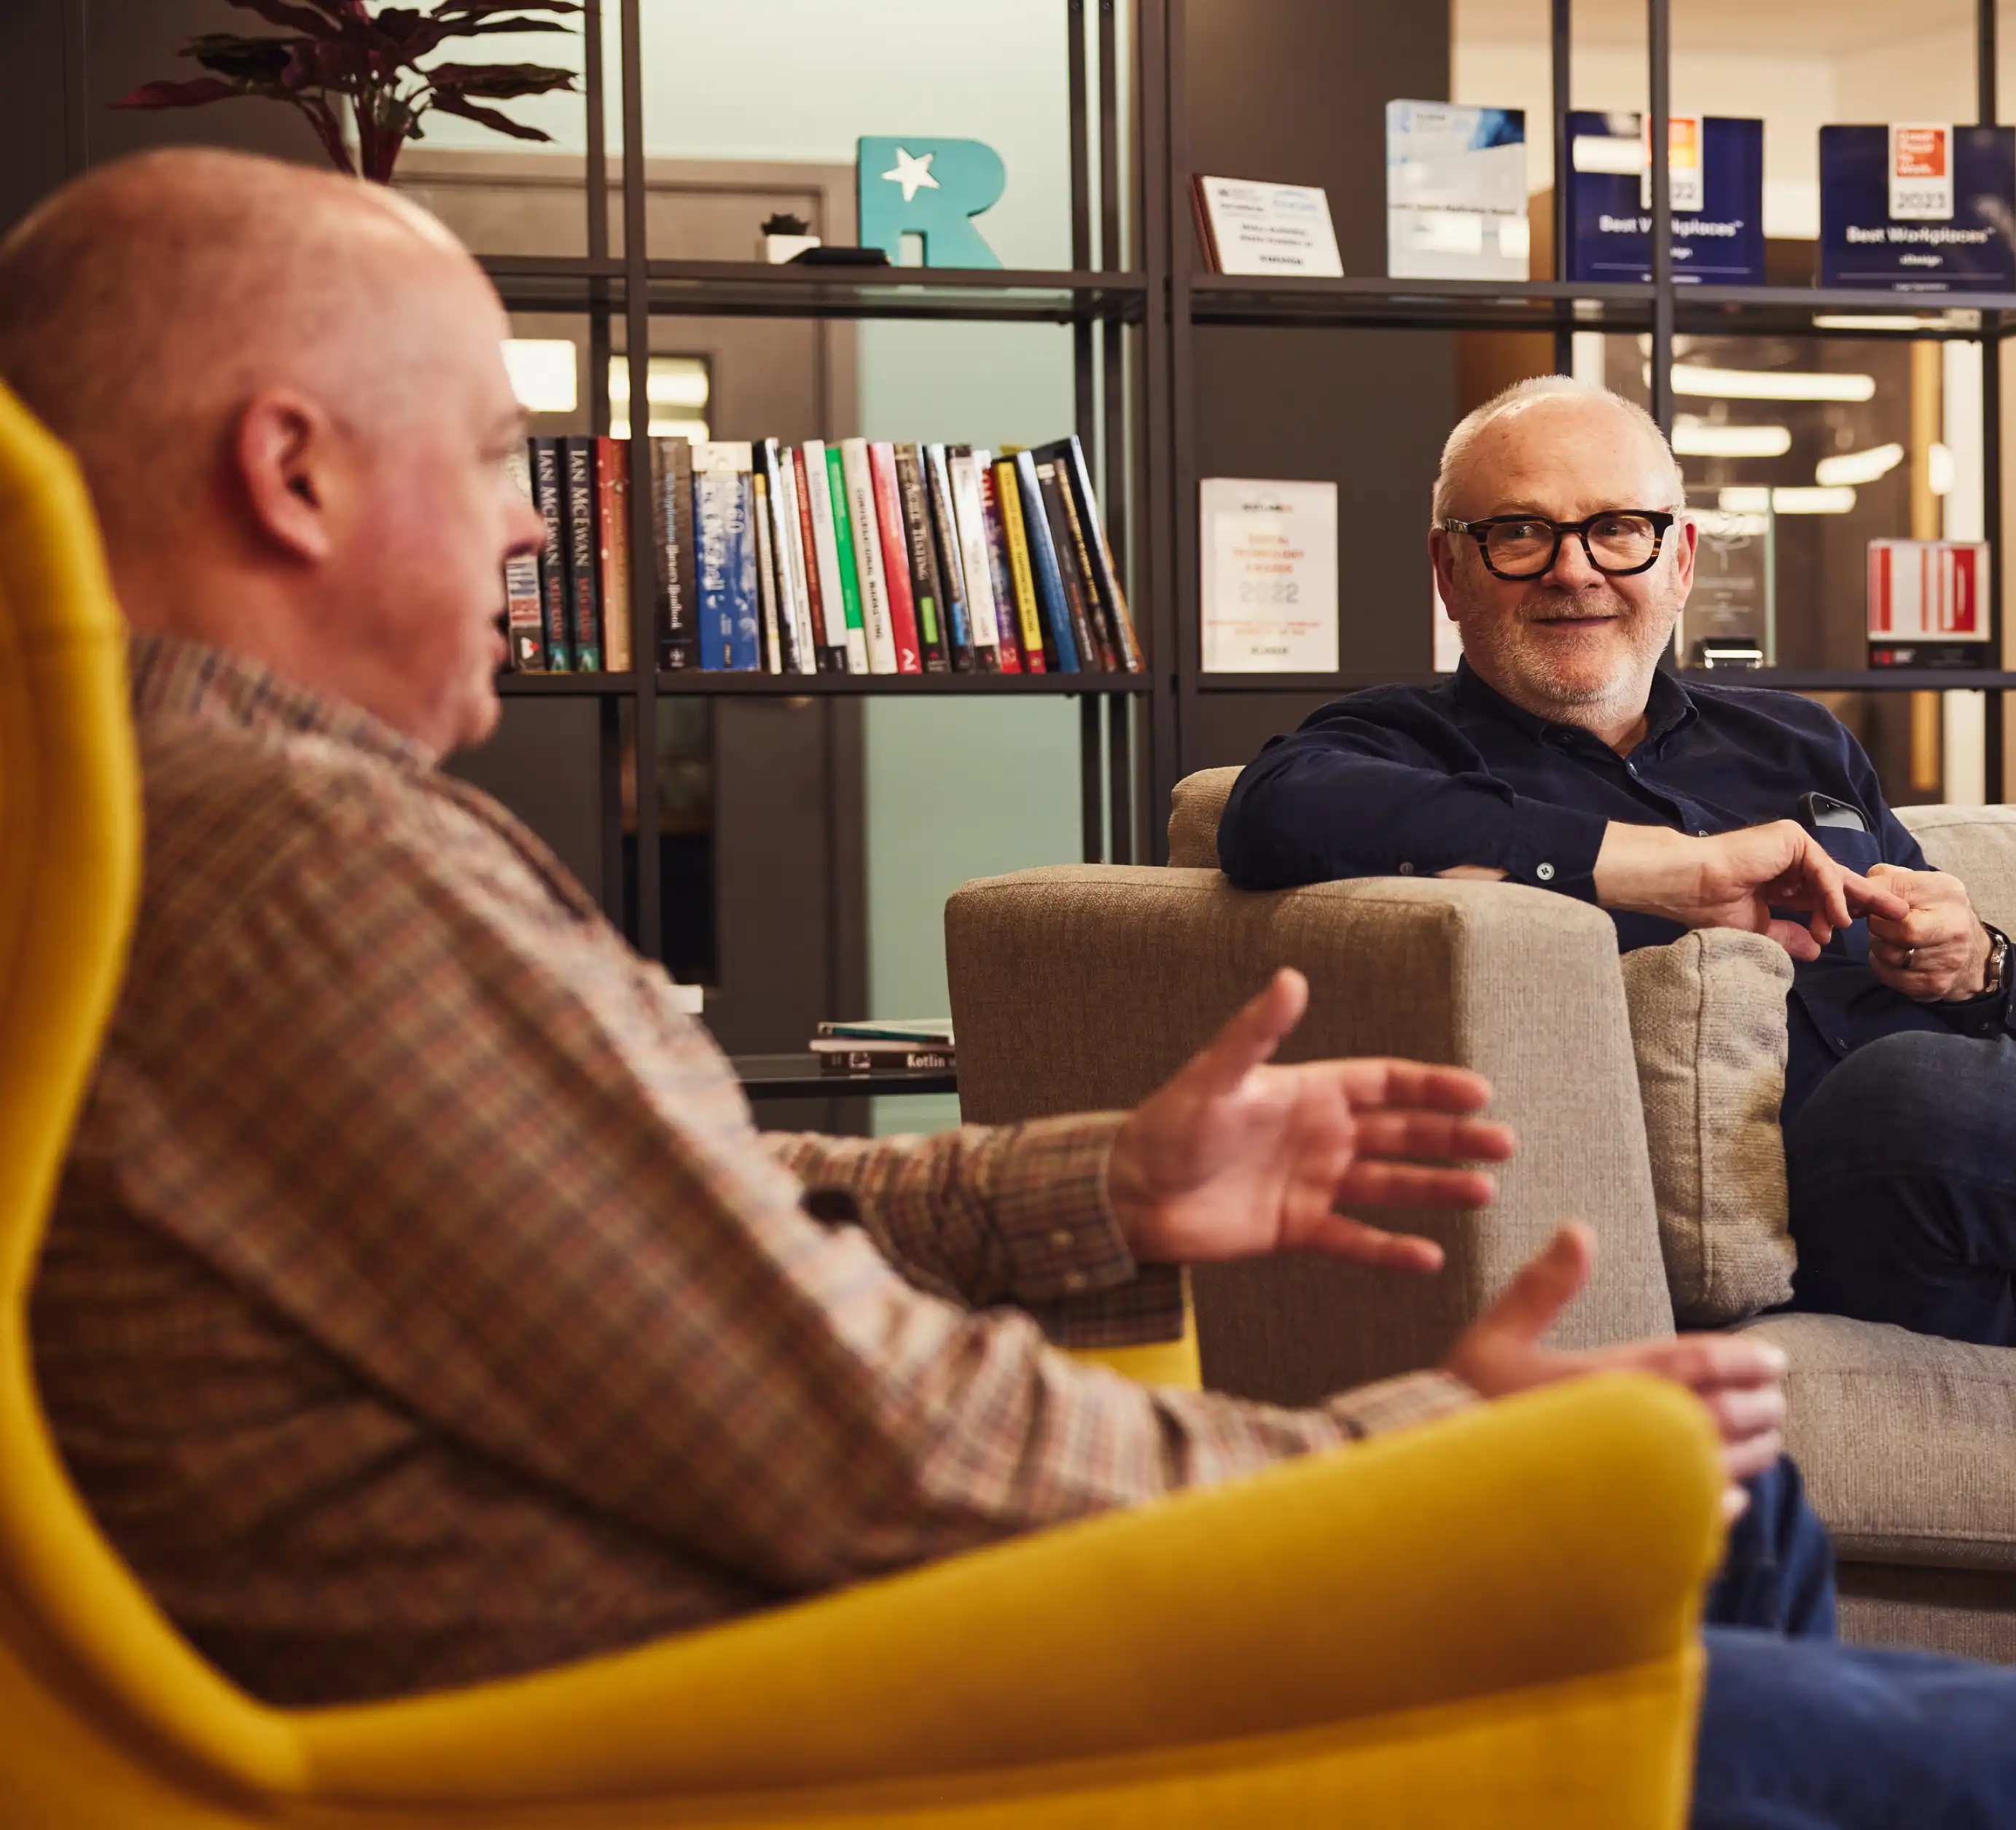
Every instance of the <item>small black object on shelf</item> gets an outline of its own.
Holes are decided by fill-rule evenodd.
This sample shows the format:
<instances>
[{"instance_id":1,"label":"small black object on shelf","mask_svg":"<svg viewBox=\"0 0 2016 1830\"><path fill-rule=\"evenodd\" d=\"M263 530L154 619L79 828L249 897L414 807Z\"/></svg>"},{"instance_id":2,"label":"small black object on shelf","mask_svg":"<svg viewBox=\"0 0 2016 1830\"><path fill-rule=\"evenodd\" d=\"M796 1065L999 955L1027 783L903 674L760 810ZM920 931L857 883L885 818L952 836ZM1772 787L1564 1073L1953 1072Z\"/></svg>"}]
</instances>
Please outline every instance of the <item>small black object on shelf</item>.
<instances>
[{"instance_id":1,"label":"small black object on shelf","mask_svg":"<svg viewBox=\"0 0 2016 1830\"><path fill-rule=\"evenodd\" d=\"M881 248L826 245L805 249L793 257L787 264L863 268L890 266L887 253Z\"/></svg>"}]
</instances>

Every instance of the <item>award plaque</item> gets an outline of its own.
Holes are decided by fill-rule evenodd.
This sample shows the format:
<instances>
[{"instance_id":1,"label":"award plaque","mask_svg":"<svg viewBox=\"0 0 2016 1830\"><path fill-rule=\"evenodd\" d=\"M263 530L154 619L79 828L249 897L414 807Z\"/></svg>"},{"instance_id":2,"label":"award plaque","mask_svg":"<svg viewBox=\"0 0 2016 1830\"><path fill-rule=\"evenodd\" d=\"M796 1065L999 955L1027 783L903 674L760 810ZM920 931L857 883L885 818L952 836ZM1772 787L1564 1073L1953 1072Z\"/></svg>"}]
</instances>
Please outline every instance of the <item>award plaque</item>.
<instances>
[{"instance_id":1,"label":"award plaque","mask_svg":"<svg viewBox=\"0 0 2016 1830\"><path fill-rule=\"evenodd\" d=\"M1337 487L1335 483L1208 478L1199 481L1202 667L1211 672L1334 672L1338 666Z\"/></svg>"},{"instance_id":2,"label":"award plaque","mask_svg":"<svg viewBox=\"0 0 2016 1830\"><path fill-rule=\"evenodd\" d=\"M1714 506L1691 507L1689 512L1698 532L1694 583L1681 624L1680 653L1686 665L1705 669L1751 669L1775 665L1775 517L1768 505L1755 510L1732 511Z\"/></svg>"}]
</instances>

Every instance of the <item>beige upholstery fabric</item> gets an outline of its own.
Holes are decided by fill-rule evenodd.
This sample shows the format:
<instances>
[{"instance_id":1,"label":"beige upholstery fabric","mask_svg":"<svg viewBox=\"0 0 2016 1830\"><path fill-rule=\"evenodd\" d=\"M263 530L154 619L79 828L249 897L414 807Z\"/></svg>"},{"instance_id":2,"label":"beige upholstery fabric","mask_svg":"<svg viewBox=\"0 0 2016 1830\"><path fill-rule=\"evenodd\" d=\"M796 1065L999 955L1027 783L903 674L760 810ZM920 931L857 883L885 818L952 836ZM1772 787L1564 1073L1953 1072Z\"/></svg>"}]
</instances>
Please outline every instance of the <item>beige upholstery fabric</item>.
<instances>
[{"instance_id":1,"label":"beige upholstery fabric","mask_svg":"<svg viewBox=\"0 0 2016 1830\"><path fill-rule=\"evenodd\" d=\"M1793 972L1784 949L1762 937L1726 929L1692 933L1669 946L1639 949L1622 960L1668 1280L1678 1318L1694 1326L1729 1323L1788 1300L1795 1255L1787 1226L1785 1160L1779 1120L1787 1051L1784 1001Z\"/></svg>"},{"instance_id":2,"label":"beige upholstery fabric","mask_svg":"<svg viewBox=\"0 0 2016 1830\"><path fill-rule=\"evenodd\" d=\"M1963 879L1976 909L1984 919L2007 931L2016 934L2016 807L2000 805L1988 807L1930 806L1899 809L1899 818L1918 839L1931 864Z\"/></svg>"},{"instance_id":3,"label":"beige upholstery fabric","mask_svg":"<svg viewBox=\"0 0 2016 1830\"><path fill-rule=\"evenodd\" d=\"M1226 800L1241 771L1231 767L1197 771L1179 782L1173 791L1168 830L1170 865L1217 869L1221 866L1216 845L1216 833Z\"/></svg>"},{"instance_id":4,"label":"beige upholstery fabric","mask_svg":"<svg viewBox=\"0 0 2016 1830\"><path fill-rule=\"evenodd\" d=\"M1397 879L1334 883L1262 895L1236 891L1215 870L1080 865L1032 871L968 883L947 904L948 957L965 1116L991 1123L1042 1113L1133 1104L1178 1066L1282 963L1298 965L1312 981L1312 1008L1283 1057L1402 1053L1478 1068L1499 1089L1494 1110L1517 1128L1522 1149L1502 1175L1499 1202L1484 1216L1433 1211L1399 1217L1449 1247L1449 1267L1435 1280L1399 1279L1308 1258L1204 1268L1194 1279L1206 1379L1214 1386L1291 1403L1438 1358L1460 1327L1569 1213L1582 1215L1599 1231L1601 1252L1593 1288L1570 1311L1560 1338L1576 1345L1664 1330L1672 1325L1612 928L1601 911L1537 890L1505 885Z\"/></svg>"},{"instance_id":5,"label":"beige upholstery fabric","mask_svg":"<svg viewBox=\"0 0 2016 1830\"><path fill-rule=\"evenodd\" d=\"M1764 1317L1745 1329L1776 1341L1790 1356L1788 1447L1803 1467L1816 1505L1829 1523L1842 1556L1859 1560L2016 1570L2016 1350L1945 1341L1894 1327L1816 1314Z\"/></svg>"}]
</instances>

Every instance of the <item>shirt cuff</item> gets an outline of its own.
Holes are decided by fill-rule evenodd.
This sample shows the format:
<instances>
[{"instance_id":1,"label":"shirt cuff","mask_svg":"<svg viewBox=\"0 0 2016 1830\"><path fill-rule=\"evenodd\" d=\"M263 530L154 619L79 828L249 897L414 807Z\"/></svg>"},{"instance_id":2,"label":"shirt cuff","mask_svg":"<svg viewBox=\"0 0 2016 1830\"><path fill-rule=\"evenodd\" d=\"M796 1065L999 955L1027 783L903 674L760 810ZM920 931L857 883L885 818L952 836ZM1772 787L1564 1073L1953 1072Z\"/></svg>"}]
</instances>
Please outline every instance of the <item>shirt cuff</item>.
<instances>
[{"instance_id":1,"label":"shirt cuff","mask_svg":"<svg viewBox=\"0 0 2016 1830\"><path fill-rule=\"evenodd\" d=\"M1609 822L1604 816L1523 798L1515 804L1512 832L1506 854L1499 862L1509 880L1567 894L1593 904L1597 901L1594 872Z\"/></svg>"},{"instance_id":2,"label":"shirt cuff","mask_svg":"<svg viewBox=\"0 0 2016 1830\"><path fill-rule=\"evenodd\" d=\"M1431 1370L1407 1374L1341 1393L1328 1400L1326 1409L1354 1438L1363 1438L1420 1426L1467 1409L1482 1401L1476 1390L1449 1373Z\"/></svg>"},{"instance_id":3,"label":"shirt cuff","mask_svg":"<svg viewBox=\"0 0 2016 1830\"><path fill-rule=\"evenodd\" d=\"M1035 1120L1007 1130L1002 1136L985 1195L986 1212L1007 1263L1006 1293L1024 1305L1053 1302L1130 1282L1139 1270L1109 1204L1107 1185L1108 1159L1125 1114L1109 1113Z\"/></svg>"}]
</instances>

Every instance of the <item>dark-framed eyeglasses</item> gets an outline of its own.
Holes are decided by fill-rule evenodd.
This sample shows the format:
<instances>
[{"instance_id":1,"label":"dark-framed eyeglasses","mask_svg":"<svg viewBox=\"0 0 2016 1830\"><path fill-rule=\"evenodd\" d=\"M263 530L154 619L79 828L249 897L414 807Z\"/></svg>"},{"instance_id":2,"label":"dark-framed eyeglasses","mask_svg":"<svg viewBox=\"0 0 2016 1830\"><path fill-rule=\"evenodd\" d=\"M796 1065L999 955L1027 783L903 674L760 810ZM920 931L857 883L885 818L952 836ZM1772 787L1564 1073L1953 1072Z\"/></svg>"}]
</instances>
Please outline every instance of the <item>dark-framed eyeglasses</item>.
<instances>
[{"instance_id":1,"label":"dark-framed eyeglasses","mask_svg":"<svg viewBox=\"0 0 2016 1830\"><path fill-rule=\"evenodd\" d=\"M1533 515L1503 515L1469 522L1449 517L1442 525L1450 534L1468 534L1476 541L1484 564L1494 575L1509 581L1529 580L1543 575L1554 566L1563 538L1572 534L1579 537L1592 568L1608 576L1628 576L1647 570L1658 559L1665 534L1677 518L1674 512L1636 509L1603 510L1577 523L1564 523Z\"/></svg>"}]
</instances>

